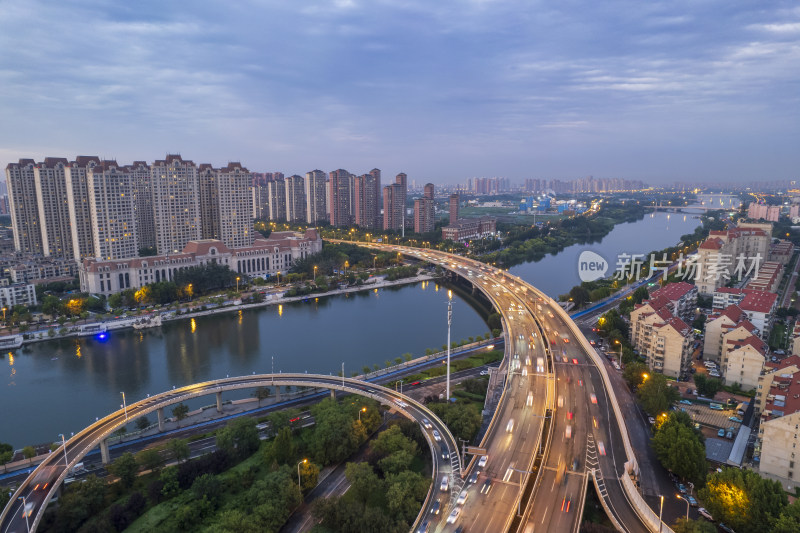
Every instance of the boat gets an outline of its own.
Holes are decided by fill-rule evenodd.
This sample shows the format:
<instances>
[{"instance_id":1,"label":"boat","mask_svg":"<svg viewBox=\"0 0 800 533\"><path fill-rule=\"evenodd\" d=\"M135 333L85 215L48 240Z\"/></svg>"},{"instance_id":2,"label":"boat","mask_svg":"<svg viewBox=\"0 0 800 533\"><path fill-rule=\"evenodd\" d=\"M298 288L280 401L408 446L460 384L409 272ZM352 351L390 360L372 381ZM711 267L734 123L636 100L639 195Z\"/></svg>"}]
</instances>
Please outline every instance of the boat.
<instances>
[{"instance_id":1,"label":"boat","mask_svg":"<svg viewBox=\"0 0 800 533\"><path fill-rule=\"evenodd\" d=\"M162 320L161 315L148 315L136 320L133 324L133 328L137 330L147 329L153 327L160 327L162 324Z\"/></svg>"},{"instance_id":2,"label":"boat","mask_svg":"<svg viewBox=\"0 0 800 533\"><path fill-rule=\"evenodd\" d=\"M80 326L78 330L78 336L90 336L102 334L107 333L107 327L105 323L92 323L86 324Z\"/></svg>"},{"instance_id":3,"label":"boat","mask_svg":"<svg viewBox=\"0 0 800 533\"><path fill-rule=\"evenodd\" d=\"M19 335L14 335L4 336L0 337L0 349L18 348L22 346L23 342L23 336L18 334Z\"/></svg>"}]
</instances>

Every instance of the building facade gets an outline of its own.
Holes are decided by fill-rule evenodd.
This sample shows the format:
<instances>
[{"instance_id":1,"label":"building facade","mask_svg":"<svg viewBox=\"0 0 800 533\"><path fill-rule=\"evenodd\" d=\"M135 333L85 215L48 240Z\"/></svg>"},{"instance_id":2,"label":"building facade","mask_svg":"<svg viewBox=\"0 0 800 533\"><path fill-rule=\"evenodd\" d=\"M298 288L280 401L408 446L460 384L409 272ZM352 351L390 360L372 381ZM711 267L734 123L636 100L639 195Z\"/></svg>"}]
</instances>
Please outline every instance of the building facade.
<instances>
[{"instance_id":1,"label":"building facade","mask_svg":"<svg viewBox=\"0 0 800 533\"><path fill-rule=\"evenodd\" d=\"M115 161L104 161L88 169L87 179L89 198L90 218L93 230L94 244L94 257L107 260L138 256L139 247L136 221L135 200L133 179L128 169L124 167L118 167Z\"/></svg>"},{"instance_id":2,"label":"building facade","mask_svg":"<svg viewBox=\"0 0 800 533\"><path fill-rule=\"evenodd\" d=\"M307 218L306 211L307 201L305 195L305 186L303 177L298 175L293 175L285 178L286 196L286 220L290 222L305 222Z\"/></svg>"},{"instance_id":3,"label":"building facade","mask_svg":"<svg viewBox=\"0 0 800 533\"><path fill-rule=\"evenodd\" d=\"M306 205L306 222L313 225L328 220L327 207L327 176L322 170L315 170L306 173L304 185L305 189Z\"/></svg>"},{"instance_id":4,"label":"building facade","mask_svg":"<svg viewBox=\"0 0 800 533\"><path fill-rule=\"evenodd\" d=\"M72 257L73 254L65 170L68 163L66 158L47 158L41 163L35 164L34 174L36 197L41 234L43 255L55 257Z\"/></svg>"},{"instance_id":5,"label":"building facade","mask_svg":"<svg viewBox=\"0 0 800 533\"><path fill-rule=\"evenodd\" d=\"M157 160L151 166L154 213L156 232L156 246L158 254L178 253L189 241L201 239L200 198L197 176L197 168L191 160L184 161L179 155L168 155L165 160Z\"/></svg>"},{"instance_id":6,"label":"building facade","mask_svg":"<svg viewBox=\"0 0 800 533\"><path fill-rule=\"evenodd\" d=\"M460 219L455 223L442 228L442 236L444 240L451 240L457 242L465 242L474 239L488 238L496 235L496 219L489 217L482 217L470 219Z\"/></svg>"},{"instance_id":7,"label":"building facade","mask_svg":"<svg viewBox=\"0 0 800 533\"><path fill-rule=\"evenodd\" d=\"M329 173L330 222L332 226L350 226L353 222L353 204L352 199L353 195L352 178L351 174L342 168Z\"/></svg>"}]
</instances>

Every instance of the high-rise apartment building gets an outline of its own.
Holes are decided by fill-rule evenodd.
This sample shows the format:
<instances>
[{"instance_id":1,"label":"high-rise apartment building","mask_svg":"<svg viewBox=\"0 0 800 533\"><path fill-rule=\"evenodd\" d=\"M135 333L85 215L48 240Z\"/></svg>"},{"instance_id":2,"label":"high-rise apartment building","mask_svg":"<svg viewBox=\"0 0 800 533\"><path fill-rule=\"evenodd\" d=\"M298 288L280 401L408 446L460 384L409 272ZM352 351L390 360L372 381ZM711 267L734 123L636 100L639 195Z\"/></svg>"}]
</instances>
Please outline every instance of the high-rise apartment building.
<instances>
[{"instance_id":1,"label":"high-rise apartment building","mask_svg":"<svg viewBox=\"0 0 800 533\"><path fill-rule=\"evenodd\" d=\"M374 186L375 190L375 212L376 218L374 228L381 228L383 220L381 211L382 201L381 171L381 170L375 167L368 173L374 178L375 182Z\"/></svg>"},{"instance_id":2,"label":"high-rise apartment building","mask_svg":"<svg viewBox=\"0 0 800 533\"><path fill-rule=\"evenodd\" d=\"M72 257L73 255L65 172L67 158L47 158L42 163L35 165L34 170L36 197L42 242L43 255L57 257Z\"/></svg>"},{"instance_id":3,"label":"high-rise apartment building","mask_svg":"<svg viewBox=\"0 0 800 533\"><path fill-rule=\"evenodd\" d=\"M282 178L267 182L267 191L269 211L269 219L275 221L282 221L286 220L286 191L285 180Z\"/></svg>"},{"instance_id":4,"label":"high-rise apartment building","mask_svg":"<svg viewBox=\"0 0 800 533\"><path fill-rule=\"evenodd\" d=\"M457 223L459 216L459 208L460 198L458 194L452 194L449 198L449 221L451 225Z\"/></svg>"},{"instance_id":5,"label":"high-rise apartment building","mask_svg":"<svg viewBox=\"0 0 800 533\"><path fill-rule=\"evenodd\" d=\"M430 183L427 183L424 187L424 197L429 199L434 200L435 190L434 184Z\"/></svg>"},{"instance_id":6,"label":"high-rise apartment building","mask_svg":"<svg viewBox=\"0 0 800 533\"><path fill-rule=\"evenodd\" d=\"M153 204L152 185L152 179L150 167L143 161L134 161L132 165L126 167L132 178L134 199L134 205L136 212L136 226L140 248L156 248L156 234Z\"/></svg>"},{"instance_id":7,"label":"high-rise apartment building","mask_svg":"<svg viewBox=\"0 0 800 533\"><path fill-rule=\"evenodd\" d=\"M434 185L429 183L424 186L424 197L415 200L414 209L414 231L417 233L426 233L434 230L435 224L435 212L434 189Z\"/></svg>"},{"instance_id":8,"label":"high-rise apartment building","mask_svg":"<svg viewBox=\"0 0 800 533\"><path fill-rule=\"evenodd\" d=\"M348 171L341 169L329 172L330 221L332 226L347 226L353 223L353 197L352 176Z\"/></svg>"},{"instance_id":9,"label":"high-rise apartment building","mask_svg":"<svg viewBox=\"0 0 800 533\"><path fill-rule=\"evenodd\" d=\"M255 179L252 189L253 217L254 219L265 220L269 219L268 182L256 182Z\"/></svg>"},{"instance_id":10,"label":"high-rise apartment building","mask_svg":"<svg viewBox=\"0 0 800 533\"><path fill-rule=\"evenodd\" d=\"M211 164L200 164L197 170L197 179L198 185L200 214L201 234L201 239L220 239L220 220L218 179L217 173Z\"/></svg>"},{"instance_id":11,"label":"high-rise apartment building","mask_svg":"<svg viewBox=\"0 0 800 533\"><path fill-rule=\"evenodd\" d=\"M133 178L127 168L118 166L115 161L103 161L87 170L87 182L89 193L89 208L94 240L94 257L103 260L119 259L137 256L139 247L137 235L135 202Z\"/></svg>"},{"instance_id":12,"label":"high-rise apartment building","mask_svg":"<svg viewBox=\"0 0 800 533\"><path fill-rule=\"evenodd\" d=\"M95 156L77 156L75 161L71 161L65 170L68 206L70 221L70 231L72 240L73 258L77 261L94 257L94 236L89 207L90 197L88 185L88 170L95 165L100 164L100 159Z\"/></svg>"},{"instance_id":13,"label":"high-rise apartment building","mask_svg":"<svg viewBox=\"0 0 800 533\"><path fill-rule=\"evenodd\" d=\"M15 249L19 252L30 254L43 254L43 247L35 182L35 164L33 159L20 159L18 163L9 163L6 168L6 173Z\"/></svg>"},{"instance_id":14,"label":"high-rise apartment building","mask_svg":"<svg viewBox=\"0 0 800 533\"><path fill-rule=\"evenodd\" d=\"M178 253L189 241L201 239L201 227L197 173L197 168L191 160L183 161L180 155L168 155L165 160L155 161L151 167L156 233L156 247L159 254Z\"/></svg>"},{"instance_id":15,"label":"high-rise apartment building","mask_svg":"<svg viewBox=\"0 0 800 533\"><path fill-rule=\"evenodd\" d=\"M363 228L373 229L378 228L378 204L376 204L378 180L373 173L357 176L354 181L355 186L354 191L355 201L354 206L355 224Z\"/></svg>"},{"instance_id":16,"label":"high-rise apartment building","mask_svg":"<svg viewBox=\"0 0 800 533\"><path fill-rule=\"evenodd\" d=\"M384 187L383 192L383 203L384 207L383 214L383 229L388 230L398 230L403 227L404 217L404 195L400 184L395 183Z\"/></svg>"},{"instance_id":17,"label":"high-rise apartment building","mask_svg":"<svg viewBox=\"0 0 800 533\"><path fill-rule=\"evenodd\" d=\"M216 170L217 176L216 182L217 190L219 221L219 238L226 246L234 248L251 246L254 242L253 229L253 222L250 190L252 179L251 173L238 162L231 162L225 167Z\"/></svg>"},{"instance_id":18,"label":"high-rise apartment building","mask_svg":"<svg viewBox=\"0 0 800 533\"><path fill-rule=\"evenodd\" d=\"M303 177L298 175L293 175L285 179L286 193L286 202L287 210L286 219L291 222L302 222L306 220L306 207L305 186Z\"/></svg>"},{"instance_id":19,"label":"high-rise apartment building","mask_svg":"<svg viewBox=\"0 0 800 533\"><path fill-rule=\"evenodd\" d=\"M314 170L306 173L304 185L305 189L306 209L306 222L309 224L317 224L328 219L327 208L327 176L322 170Z\"/></svg>"}]
</instances>

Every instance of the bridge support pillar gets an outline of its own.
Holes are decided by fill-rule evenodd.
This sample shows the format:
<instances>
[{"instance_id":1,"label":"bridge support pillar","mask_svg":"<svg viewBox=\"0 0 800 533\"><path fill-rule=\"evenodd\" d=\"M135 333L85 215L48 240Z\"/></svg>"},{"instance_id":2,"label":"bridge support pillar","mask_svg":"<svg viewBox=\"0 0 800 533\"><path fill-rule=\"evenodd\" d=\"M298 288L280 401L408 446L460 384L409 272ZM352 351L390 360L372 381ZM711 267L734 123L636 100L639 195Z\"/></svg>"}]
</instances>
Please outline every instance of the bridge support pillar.
<instances>
[{"instance_id":1,"label":"bridge support pillar","mask_svg":"<svg viewBox=\"0 0 800 533\"><path fill-rule=\"evenodd\" d=\"M281 400L281 388L280 386L276 386L275 389L275 396L276 402L280 402Z\"/></svg>"},{"instance_id":2,"label":"bridge support pillar","mask_svg":"<svg viewBox=\"0 0 800 533\"><path fill-rule=\"evenodd\" d=\"M157 411L158 422L158 426L159 432L163 432L164 430L164 423L165 421L163 408L159 408Z\"/></svg>"},{"instance_id":3,"label":"bridge support pillar","mask_svg":"<svg viewBox=\"0 0 800 533\"><path fill-rule=\"evenodd\" d=\"M222 408L222 399L221 392L217 392L216 395L216 408L218 413L222 413L223 409Z\"/></svg>"},{"instance_id":4,"label":"bridge support pillar","mask_svg":"<svg viewBox=\"0 0 800 533\"><path fill-rule=\"evenodd\" d=\"M336 400L336 393L335 389L331 389L330 392L330 396L332 400Z\"/></svg>"},{"instance_id":5,"label":"bridge support pillar","mask_svg":"<svg viewBox=\"0 0 800 533\"><path fill-rule=\"evenodd\" d=\"M108 444L107 439L103 439L100 444L101 460L104 465L110 463L110 457Z\"/></svg>"}]
</instances>

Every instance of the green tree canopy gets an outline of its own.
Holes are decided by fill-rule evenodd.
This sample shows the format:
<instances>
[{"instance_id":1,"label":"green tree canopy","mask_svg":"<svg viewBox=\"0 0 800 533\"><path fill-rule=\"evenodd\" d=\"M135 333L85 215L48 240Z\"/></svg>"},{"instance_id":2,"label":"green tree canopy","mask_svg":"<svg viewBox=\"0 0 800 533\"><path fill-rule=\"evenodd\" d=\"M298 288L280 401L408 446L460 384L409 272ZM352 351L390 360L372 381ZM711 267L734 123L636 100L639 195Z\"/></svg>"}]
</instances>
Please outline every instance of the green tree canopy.
<instances>
[{"instance_id":1,"label":"green tree canopy","mask_svg":"<svg viewBox=\"0 0 800 533\"><path fill-rule=\"evenodd\" d=\"M127 488L130 488L135 480L138 470L138 465L133 454L128 452L118 458L110 465L109 469L111 473L119 478L122 485Z\"/></svg>"},{"instance_id":2,"label":"green tree canopy","mask_svg":"<svg viewBox=\"0 0 800 533\"><path fill-rule=\"evenodd\" d=\"M706 486L699 491L700 498L705 502L705 506L717 520L725 523L738 531L747 531L755 533L767 533L773 531L773 527L786 507L788 500L779 482L760 477L756 472L734 468L725 468L720 472L709 475L706 481Z\"/></svg>"},{"instance_id":3,"label":"green tree canopy","mask_svg":"<svg viewBox=\"0 0 800 533\"><path fill-rule=\"evenodd\" d=\"M257 450L260 444L258 433L254 419L247 417L238 417L227 424L224 428L217 432L216 445L220 448L225 450L240 457L247 457Z\"/></svg>"},{"instance_id":4,"label":"green tree canopy","mask_svg":"<svg viewBox=\"0 0 800 533\"><path fill-rule=\"evenodd\" d=\"M701 435L692 426L692 421L685 412L676 411L670 413L666 420L661 422L652 440L654 449L659 460L663 466L683 479L691 481L696 484L701 484L706 471L705 450Z\"/></svg>"},{"instance_id":5,"label":"green tree canopy","mask_svg":"<svg viewBox=\"0 0 800 533\"><path fill-rule=\"evenodd\" d=\"M623 378L631 389L636 390L644 380L644 376L646 373L649 377L650 371L646 364L636 361L627 364L623 372Z\"/></svg>"},{"instance_id":6,"label":"green tree canopy","mask_svg":"<svg viewBox=\"0 0 800 533\"><path fill-rule=\"evenodd\" d=\"M638 388L637 395L645 411L654 416L666 411L676 402L680 399L680 395L676 388L670 386L668 380L663 374L657 373L652 373L649 378L642 383Z\"/></svg>"}]
</instances>

